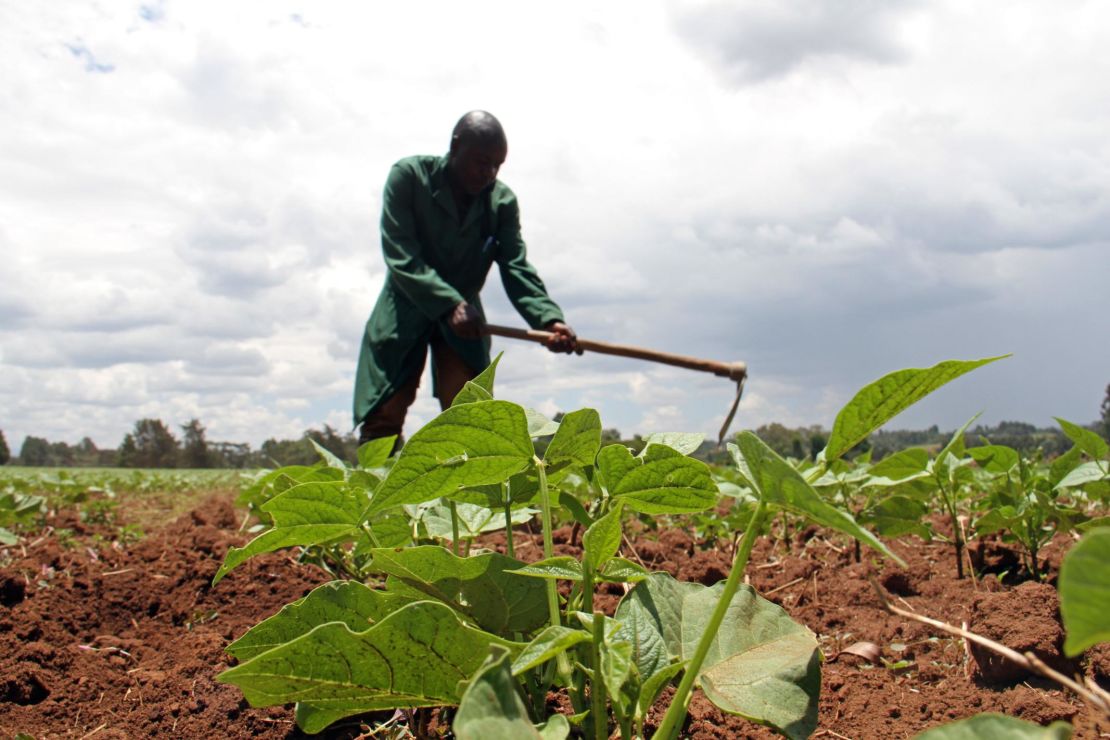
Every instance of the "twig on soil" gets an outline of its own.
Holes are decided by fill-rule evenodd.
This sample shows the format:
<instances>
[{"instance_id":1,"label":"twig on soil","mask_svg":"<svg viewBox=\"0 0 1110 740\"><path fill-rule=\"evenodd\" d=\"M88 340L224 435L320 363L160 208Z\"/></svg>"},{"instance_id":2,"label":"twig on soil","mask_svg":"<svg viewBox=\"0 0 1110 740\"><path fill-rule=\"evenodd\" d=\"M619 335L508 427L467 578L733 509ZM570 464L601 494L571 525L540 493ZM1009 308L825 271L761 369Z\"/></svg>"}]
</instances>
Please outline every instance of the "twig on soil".
<instances>
[{"instance_id":1,"label":"twig on soil","mask_svg":"<svg viewBox=\"0 0 1110 740\"><path fill-rule=\"evenodd\" d=\"M753 567L753 570L762 570L782 566L782 561L778 560L774 560L767 563L764 563Z\"/></svg>"},{"instance_id":2,"label":"twig on soil","mask_svg":"<svg viewBox=\"0 0 1110 740\"><path fill-rule=\"evenodd\" d=\"M622 537L625 544L628 550L639 564L646 569L647 567L643 560L640 557L626 535L622 531Z\"/></svg>"},{"instance_id":3,"label":"twig on soil","mask_svg":"<svg viewBox=\"0 0 1110 740\"><path fill-rule=\"evenodd\" d=\"M843 554L844 549L833 544L825 538L820 538L821 543L822 542L831 549L839 554Z\"/></svg>"},{"instance_id":4,"label":"twig on soil","mask_svg":"<svg viewBox=\"0 0 1110 740\"><path fill-rule=\"evenodd\" d=\"M836 738L840 740L852 740L852 738L842 735L832 730L828 729L821 729L811 737L817 737L821 735L829 735Z\"/></svg>"},{"instance_id":5,"label":"twig on soil","mask_svg":"<svg viewBox=\"0 0 1110 740\"><path fill-rule=\"evenodd\" d=\"M105 722L88 733L82 736L79 740L85 740L91 737L107 727L107 723Z\"/></svg>"},{"instance_id":6,"label":"twig on soil","mask_svg":"<svg viewBox=\"0 0 1110 740\"><path fill-rule=\"evenodd\" d=\"M111 576L123 574L131 572L135 570L134 568L127 568L115 571L110 571L101 573L101 576Z\"/></svg>"},{"instance_id":7,"label":"twig on soil","mask_svg":"<svg viewBox=\"0 0 1110 740\"><path fill-rule=\"evenodd\" d=\"M814 600L813 604L818 606L819 600L817 586L816 572L812 573L813 584Z\"/></svg>"},{"instance_id":8,"label":"twig on soil","mask_svg":"<svg viewBox=\"0 0 1110 740\"><path fill-rule=\"evenodd\" d=\"M909 611L898 608L891 604L875 579L871 576L870 581L884 609L890 613L928 625L949 634L977 644L1015 663L1030 672L1038 674L1072 690L1093 707L1110 717L1110 693L1097 686L1084 685L1053 669L1030 651L1022 654L1000 643L965 629Z\"/></svg>"},{"instance_id":9,"label":"twig on soil","mask_svg":"<svg viewBox=\"0 0 1110 740\"><path fill-rule=\"evenodd\" d=\"M762 594L765 597L769 596L792 586L796 584L805 580L804 578L800 577L784 584Z\"/></svg>"}]
</instances>

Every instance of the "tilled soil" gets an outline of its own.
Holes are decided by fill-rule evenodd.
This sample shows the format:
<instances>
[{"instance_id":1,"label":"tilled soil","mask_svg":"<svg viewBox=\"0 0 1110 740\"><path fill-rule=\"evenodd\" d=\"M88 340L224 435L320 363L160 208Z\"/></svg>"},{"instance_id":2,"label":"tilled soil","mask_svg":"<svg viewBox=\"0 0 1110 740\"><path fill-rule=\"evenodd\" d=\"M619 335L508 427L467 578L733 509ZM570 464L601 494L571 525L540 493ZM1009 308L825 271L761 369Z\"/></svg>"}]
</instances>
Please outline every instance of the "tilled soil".
<instances>
[{"instance_id":1,"label":"tilled soil","mask_svg":"<svg viewBox=\"0 0 1110 740\"><path fill-rule=\"evenodd\" d=\"M69 514L51 523L75 533L64 541L48 535L0 553L0 738L26 732L36 738L299 738L290 708L250 709L237 688L216 683L213 677L231 662L222 648L251 626L327 579L323 572L280 553L253 559L212 588L209 584L228 547L245 542L228 497L218 497L127 548L110 542ZM1110 686L1110 651L1104 646L1077 664L1063 659L1054 587L1035 583L1000 583L994 575L957 581L950 546L907 537L891 545L909 564L901 569L866 551L858 564L846 543L812 528L784 542L759 541L748 569L751 584L818 635L824 654L818 738L905 738L941 722L993 710L1041 723L1062 719L1076 724L1076 738L1106 737L1110 727L1070 694L965 648L964 643L883 611L868 579L876 578L897 605L976 630L1036 655L1067 672L1083 672ZM621 549L624 556L682 579L710 584L726 578L730 561L729 547L707 547L680 529L642 532ZM696 738L774 738L772 731L719 712L698 694L693 700L685 736ZM1014 575L1013 556L997 542L972 548L979 566ZM516 556L528 562L542 557L538 536L522 529L516 533ZM844 649L859 641L877 644L882 657L876 665ZM578 555L577 533L565 527L556 533L557 551ZM612 612L623 590L609 584L598 593L597 607ZM357 719L323 733L322 738L352 738L361 732ZM1045 552L1053 577L1068 541L1062 537ZM658 722L670 696L669 689L648 722ZM501 550L504 535L492 535L482 544Z\"/></svg>"}]
</instances>

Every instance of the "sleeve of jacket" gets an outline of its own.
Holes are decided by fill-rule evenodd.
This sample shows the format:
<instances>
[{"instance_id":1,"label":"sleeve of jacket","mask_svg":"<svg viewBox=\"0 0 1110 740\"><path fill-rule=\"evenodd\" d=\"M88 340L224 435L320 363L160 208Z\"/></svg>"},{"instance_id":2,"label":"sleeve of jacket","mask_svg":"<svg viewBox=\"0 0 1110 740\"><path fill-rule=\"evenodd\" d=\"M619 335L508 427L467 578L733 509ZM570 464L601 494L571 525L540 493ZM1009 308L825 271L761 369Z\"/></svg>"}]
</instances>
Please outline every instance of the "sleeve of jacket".
<instances>
[{"instance_id":1,"label":"sleeve of jacket","mask_svg":"<svg viewBox=\"0 0 1110 740\"><path fill-rule=\"evenodd\" d=\"M437 319L464 300L460 293L426 263L416 227L416 214L414 206L414 190L418 185L418 177L400 162L391 169L384 189L381 226L382 246L385 261L393 283L428 319Z\"/></svg>"},{"instance_id":2,"label":"sleeve of jacket","mask_svg":"<svg viewBox=\"0 0 1110 740\"><path fill-rule=\"evenodd\" d=\"M531 328L540 329L553 320L564 321L564 316L559 307L548 295L545 287L536 270L527 260L526 247L521 235L519 209L516 199L512 197L500 205L497 216L499 244L497 254L497 260L503 285L511 302Z\"/></svg>"}]
</instances>

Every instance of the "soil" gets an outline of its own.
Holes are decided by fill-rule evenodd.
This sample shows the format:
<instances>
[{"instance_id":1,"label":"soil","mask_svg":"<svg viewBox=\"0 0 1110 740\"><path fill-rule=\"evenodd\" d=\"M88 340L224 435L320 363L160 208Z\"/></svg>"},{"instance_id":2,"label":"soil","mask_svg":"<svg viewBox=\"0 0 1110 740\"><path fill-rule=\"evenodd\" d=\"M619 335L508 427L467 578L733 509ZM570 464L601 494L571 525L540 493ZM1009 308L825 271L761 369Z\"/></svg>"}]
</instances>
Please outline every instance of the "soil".
<instances>
[{"instance_id":1,"label":"soil","mask_svg":"<svg viewBox=\"0 0 1110 740\"><path fill-rule=\"evenodd\" d=\"M0 738L26 733L36 738L300 738L289 707L249 708L237 688L216 683L213 677L232 662L222 648L251 626L328 578L321 570L280 553L253 559L212 588L209 584L228 547L246 542L229 496L219 496L128 547L112 541L114 529L92 527L63 511L48 523L54 528L0 555ZM979 543L970 554L985 569L1002 562L1003 583L994 575L956 580L951 546L907 536L890 546L909 563L903 570L866 551L859 563L845 541L810 527L786 543L768 540L757 543L748 571L751 584L817 633L824 655L818 738L904 738L949 720L994 710L1043 724L1057 719L1075 723L1077 739L1105 737L1110 726L1069 693L967 650L962 642L883 611L868 579L874 577L898 605L993 636L1067 670L1082 670L1107 687L1110 650L1103 646L1075 665L1060 657L1060 626L1052 583L1068 541L1061 537L1044 550L1049 584L1017 583L1006 548L995 542ZM681 528L642 532L621 550L624 556L686 580L710 584L726 577L732 550L699 543ZM699 694L694 696L684 736L695 738L775 738L770 730L719 712ZM541 558L540 538L522 528L515 535L517 557L529 561ZM369 719L342 722L317 738L354 738ZM612 613L623 591L617 584L600 588L596 606ZM554 534L560 553L579 554L577 533L565 527ZM881 656L877 664L844 649L858 642L875 643ZM657 724L670 697L669 688L648 722ZM503 534L482 540L485 547L503 550ZM442 728L432 716L431 731Z\"/></svg>"}]
</instances>

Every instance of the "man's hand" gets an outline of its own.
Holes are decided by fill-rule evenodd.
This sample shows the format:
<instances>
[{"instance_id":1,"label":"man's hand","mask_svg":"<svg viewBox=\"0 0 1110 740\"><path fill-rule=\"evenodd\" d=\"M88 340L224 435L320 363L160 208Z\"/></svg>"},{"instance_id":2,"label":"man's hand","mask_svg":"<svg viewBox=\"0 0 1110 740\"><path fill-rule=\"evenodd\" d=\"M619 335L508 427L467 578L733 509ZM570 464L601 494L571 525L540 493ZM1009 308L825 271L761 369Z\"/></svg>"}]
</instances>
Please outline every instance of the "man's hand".
<instances>
[{"instance_id":1,"label":"man's hand","mask_svg":"<svg viewBox=\"0 0 1110 740\"><path fill-rule=\"evenodd\" d=\"M476 309L464 301L457 304L447 319L448 325L457 336L466 339L479 339L482 335L483 319Z\"/></svg>"},{"instance_id":2,"label":"man's hand","mask_svg":"<svg viewBox=\"0 0 1110 740\"><path fill-rule=\"evenodd\" d=\"M560 321L553 321L548 323L545 327L547 331L552 332L554 336L547 340L546 345L550 351L555 352L583 354L583 350L578 346L576 334L572 328Z\"/></svg>"}]
</instances>

